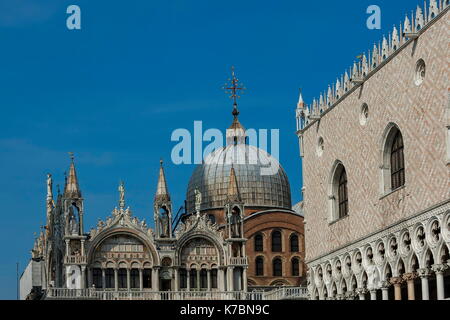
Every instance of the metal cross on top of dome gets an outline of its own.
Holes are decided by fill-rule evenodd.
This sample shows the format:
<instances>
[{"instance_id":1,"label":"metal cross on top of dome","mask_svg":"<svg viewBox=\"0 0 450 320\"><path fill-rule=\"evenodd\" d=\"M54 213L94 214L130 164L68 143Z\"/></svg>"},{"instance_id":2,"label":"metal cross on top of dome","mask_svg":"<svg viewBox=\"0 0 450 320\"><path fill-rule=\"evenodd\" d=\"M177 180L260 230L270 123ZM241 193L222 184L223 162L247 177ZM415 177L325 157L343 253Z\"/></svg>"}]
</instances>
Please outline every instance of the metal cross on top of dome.
<instances>
[{"instance_id":1,"label":"metal cross on top of dome","mask_svg":"<svg viewBox=\"0 0 450 320\"><path fill-rule=\"evenodd\" d=\"M226 83L224 87L223 88L227 94L230 94L230 98L233 99L233 113L232 113L235 118L239 115L239 112L237 108L237 99L241 98L238 94L241 90L242 94L246 88L238 81L240 80L236 78L235 73L235 69L233 65L231 68L232 74L232 75L231 79L228 79L229 83Z\"/></svg>"}]
</instances>

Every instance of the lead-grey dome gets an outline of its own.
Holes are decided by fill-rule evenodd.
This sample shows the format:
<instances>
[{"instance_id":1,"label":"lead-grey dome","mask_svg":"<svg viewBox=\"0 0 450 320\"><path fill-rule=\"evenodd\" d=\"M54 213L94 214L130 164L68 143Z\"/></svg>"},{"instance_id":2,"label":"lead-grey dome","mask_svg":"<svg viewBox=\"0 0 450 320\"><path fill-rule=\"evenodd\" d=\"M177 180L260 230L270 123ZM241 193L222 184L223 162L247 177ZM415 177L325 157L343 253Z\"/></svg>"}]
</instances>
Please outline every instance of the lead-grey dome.
<instances>
[{"instance_id":1,"label":"lead-grey dome","mask_svg":"<svg viewBox=\"0 0 450 320\"><path fill-rule=\"evenodd\" d=\"M262 207L279 208L292 210L290 187L287 175L276 159L272 157L266 152L253 146L242 144L236 145L229 145L213 152L205 158L204 164L197 166L192 175L188 186L187 195L187 212L191 213L195 211L195 190L197 189L201 192L202 196L201 210L217 208L221 208L226 204L228 187L230 179L230 172L233 165L241 198L247 207ZM276 168L269 175L263 174L271 168L270 163L272 163L272 168Z\"/></svg>"}]
</instances>

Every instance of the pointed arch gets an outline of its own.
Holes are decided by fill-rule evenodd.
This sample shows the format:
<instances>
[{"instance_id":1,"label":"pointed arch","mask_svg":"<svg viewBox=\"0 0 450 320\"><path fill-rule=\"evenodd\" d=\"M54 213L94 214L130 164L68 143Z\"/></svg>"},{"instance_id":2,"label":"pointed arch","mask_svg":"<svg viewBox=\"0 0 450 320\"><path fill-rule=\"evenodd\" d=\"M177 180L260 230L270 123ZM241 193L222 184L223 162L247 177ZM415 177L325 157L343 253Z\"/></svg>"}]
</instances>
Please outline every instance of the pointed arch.
<instances>
[{"instance_id":1,"label":"pointed arch","mask_svg":"<svg viewBox=\"0 0 450 320\"><path fill-rule=\"evenodd\" d=\"M381 172L381 194L386 194L404 186L405 182L405 168L404 145L404 141L402 133L398 125L392 122L386 126L381 142L381 166L380 164Z\"/></svg>"},{"instance_id":2,"label":"pointed arch","mask_svg":"<svg viewBox=\"0 0 450 320\"><path fill-rule=\"evenodd\" d=\"M347 172L344 165L340 160L336 160L333 165L330 173L328 187L329 211L329 221L333 222L346 217L349 213L348 183L348 179Z\"/></svg>"}]
</instances>

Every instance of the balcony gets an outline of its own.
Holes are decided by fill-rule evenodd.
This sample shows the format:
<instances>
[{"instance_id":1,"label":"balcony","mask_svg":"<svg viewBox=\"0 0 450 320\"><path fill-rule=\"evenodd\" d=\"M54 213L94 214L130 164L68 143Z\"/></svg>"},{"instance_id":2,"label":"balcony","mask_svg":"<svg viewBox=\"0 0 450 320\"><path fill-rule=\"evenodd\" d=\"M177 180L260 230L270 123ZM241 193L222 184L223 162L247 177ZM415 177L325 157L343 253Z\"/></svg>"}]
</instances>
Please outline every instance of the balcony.
<instances>
[{"instance_id":1,"label":"balcony","mask_svg":"<svg viewBox=\"0 0 450 320\"><path fill-rule=\"evenodd\" d=\"M248 261L247 257L233 257L230 259L230 263L231 265L240 266L246 266L248 265Z\"/></svg>"},{"instance_id":2,"label":"balcony","mask_svg":"<svg viewBox=\"0 0 450 320\"><path fill-rule=\"evenodd\" d=\"M76 255L70 255L64 257L64 264L86 264L87 262L86 256Z\"/></svg>"}]
</instances>

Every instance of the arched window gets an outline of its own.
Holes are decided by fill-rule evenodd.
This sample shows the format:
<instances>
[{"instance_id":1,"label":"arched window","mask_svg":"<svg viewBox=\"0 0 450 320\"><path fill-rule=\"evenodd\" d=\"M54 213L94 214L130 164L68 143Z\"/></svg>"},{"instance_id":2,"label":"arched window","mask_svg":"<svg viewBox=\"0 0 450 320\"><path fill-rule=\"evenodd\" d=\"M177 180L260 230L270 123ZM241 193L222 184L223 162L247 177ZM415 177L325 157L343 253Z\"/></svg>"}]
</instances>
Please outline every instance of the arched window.
<instances>
[{"instance_id":1,"label":"arched window","mask_svg":"<svg viewBox=\"0 0 450 320\"><path fill-rule=\"evenodd\" d=\"M127 288L127 270L123 268L120 268L118 271L118 287L124 289L122 288Z\"/></svg>"},{"instance_id":2,"label":"arched window","mask_svg":"<svg viewBox=\"0 0 450 320\"><path fill-rule=\"evenodd\" d=\"M197 270L193 269L191 269L190 272L190 286L191 290L193 288L197 288Z\"/></svg>"},{"instance_id":3,"label":"arched window","mask_svg":"<svg viewBox=\"0 0 450 320\"><path fill-rule=\"evenodd\" d=\"M94 268L93 271L93 283L96 289L97 288L101 288L103 287L102 282L102 270L99 268Z\"/></svg>"},{"instance_id":4,"label":"arched window","mask_svg":"<svg viewBox=\"0 0 450 320\"><path fill-rule=\"evenodd\" d=\"M290 251L293 252L299 252L299 239L297 235L295 234L293 234L290 238Z\"/></svg>"},{"instance_id":5,"label":"arched window","mask_svg":"<svg viewBox=\"0 0 450 320\"><path fill-rule=\"evenodd\" d=\"M256 266L255 270L256 276L263 276L264 274L264 258L262 257L257 257L255 262Z\"/></svg>"},{"instance_id":6,"label":"arched window","mask_svg":"<svg viewBox=\"0 0 450 320\"><path fill-rule=\"evenodd\" d=\"M254 239L254 242L255 252L262 252L264 248L263 247L263 238L262 234L257 234Z\"/></svg>"},{"instance_id":7,"label":"arched window","mask_svg":"<svg viewBox=\"0 0 450 320\"><path fill-rule=\"evenodd\" d=\"M383 195L402 187L405 185L405 169L404 146L404 142L402 134L399 128L394 124L392 123L386 128L383 140L382 159L382 164L381 168L382 176L382 189L381 191Z\"/></svg>"},{"instance_id":8,"label":"arched window","mask_svg":"<svg viewBox=\"0 0 450 320\"><path fill-rule=\"evenodd\" d=\"M200 288L202 289L206 289L207 287L207 270L203 269L200 272Z\"/></svg>"},{"instance_id":9,"label":"arched window","mask_svg":"<svg viewBox=\"0 0 450 320\"><path fill-rule=\"evenodd\" d=\"M403 149L404 149L403 140L401 132L400 133L399 129L395 136L392 144L390 156L391 168L391 186L392 190L399 188L405 184L405 169Z\"/></svg>"},{"instance_id":10,"label":"arched window","mask_svg":"<svg viewBox=\"0 0 450 320\"><path fill-rule=\"evenodd\" d=\"M348 215L348 203L347 182L347 177L346 172L344 167L341 172L339 177L338 192L339 217L340 218L342 218Z\"/></svg>"},{"instance_id":11,"label":"arched window","mask_svg":"<svg viewBox=\"0 0 450 320\"><path fill-rule=\"evenodd\" d=\"M218 270L216 269L212 269L211 272L211 288L215 289L218 288Z\"/></svg>"},{"instance_id":12,"label":"arched window","mask_svg":"<svg viewBox=\"0 0 450 320\"><path fill-rule=\"evenodd\" d=\"M180 269L180 289L184 289L187 288L187 270L185 269Z\"/></svg>"},{"instance_id":13,"label":"arched window","mask_svg":"<svg viewBox=\"0 0 450 320\"><path fill-rule=\"evenodd\" d=\"M292 276L299 276L300 274L300 266L299 259L297 258L293 258L291 262L292 274Z\"/></svg>"},{"instance_id":14,"label":"arched window","mask_svg":"<svg viewBox=\"0 0 450 320\"><path fill-rule=\"evenodd\" d=\"M149 288L151 288L152 284L151 280L152 270L150 269L144 269L143 272L143 287L144 289Z\"/></svg>"},{"instance_id":15,"label":"arched window","mask_svg":"<svg viewBox=\"0 0 450 320\"><path fill-rule=\"evenodd\" d=\"M139 280L139 270L137 269L131 269L130 274L130 287L133 288L138 288L140 287Z\"/></svg>"},{"instance_id":16,"label":"arched window","mask_svg":"<svg viewBox=\"0 0 450 320\"><path fill-rule=\"evenodd\" d=\"M105 271L106 288L114 288L115 284L114 283L114 269L110 268L107 268Z\"/></svg>"},{"instance_id":17,"label":"arched window","mask_svg":"<svg viewBox=\"0 0 450 320\"><path fill-rule=\"evenodd\" d=\"M274 231L272 234L272 252L281 252L282 250L282 239L281 232L279 231Z\"/></svg>"},{"instance_id":18,"label":"arched window","mask_svg":"<svg viewBox=\"0 0 450 320\"><path fill-rule=\"evenodd\" d=\"M278 277L282 276L282 262L280 258L277 258L273 260L273 276L277 276Z\"/></svg>"},{"instance_id":19,"label":"arched window","mask_svg":"<svg viewBox=\"0 0 450 320\"><path fill-rule=\"evenodd\" d=\"M344 166L340 161L336 161L336 162L331 173L329 197L330 205L330 223L348 216L349 212L349 206L348 191L347 182L348 182L346 170Z\"/></svg>"}]
</instances>

